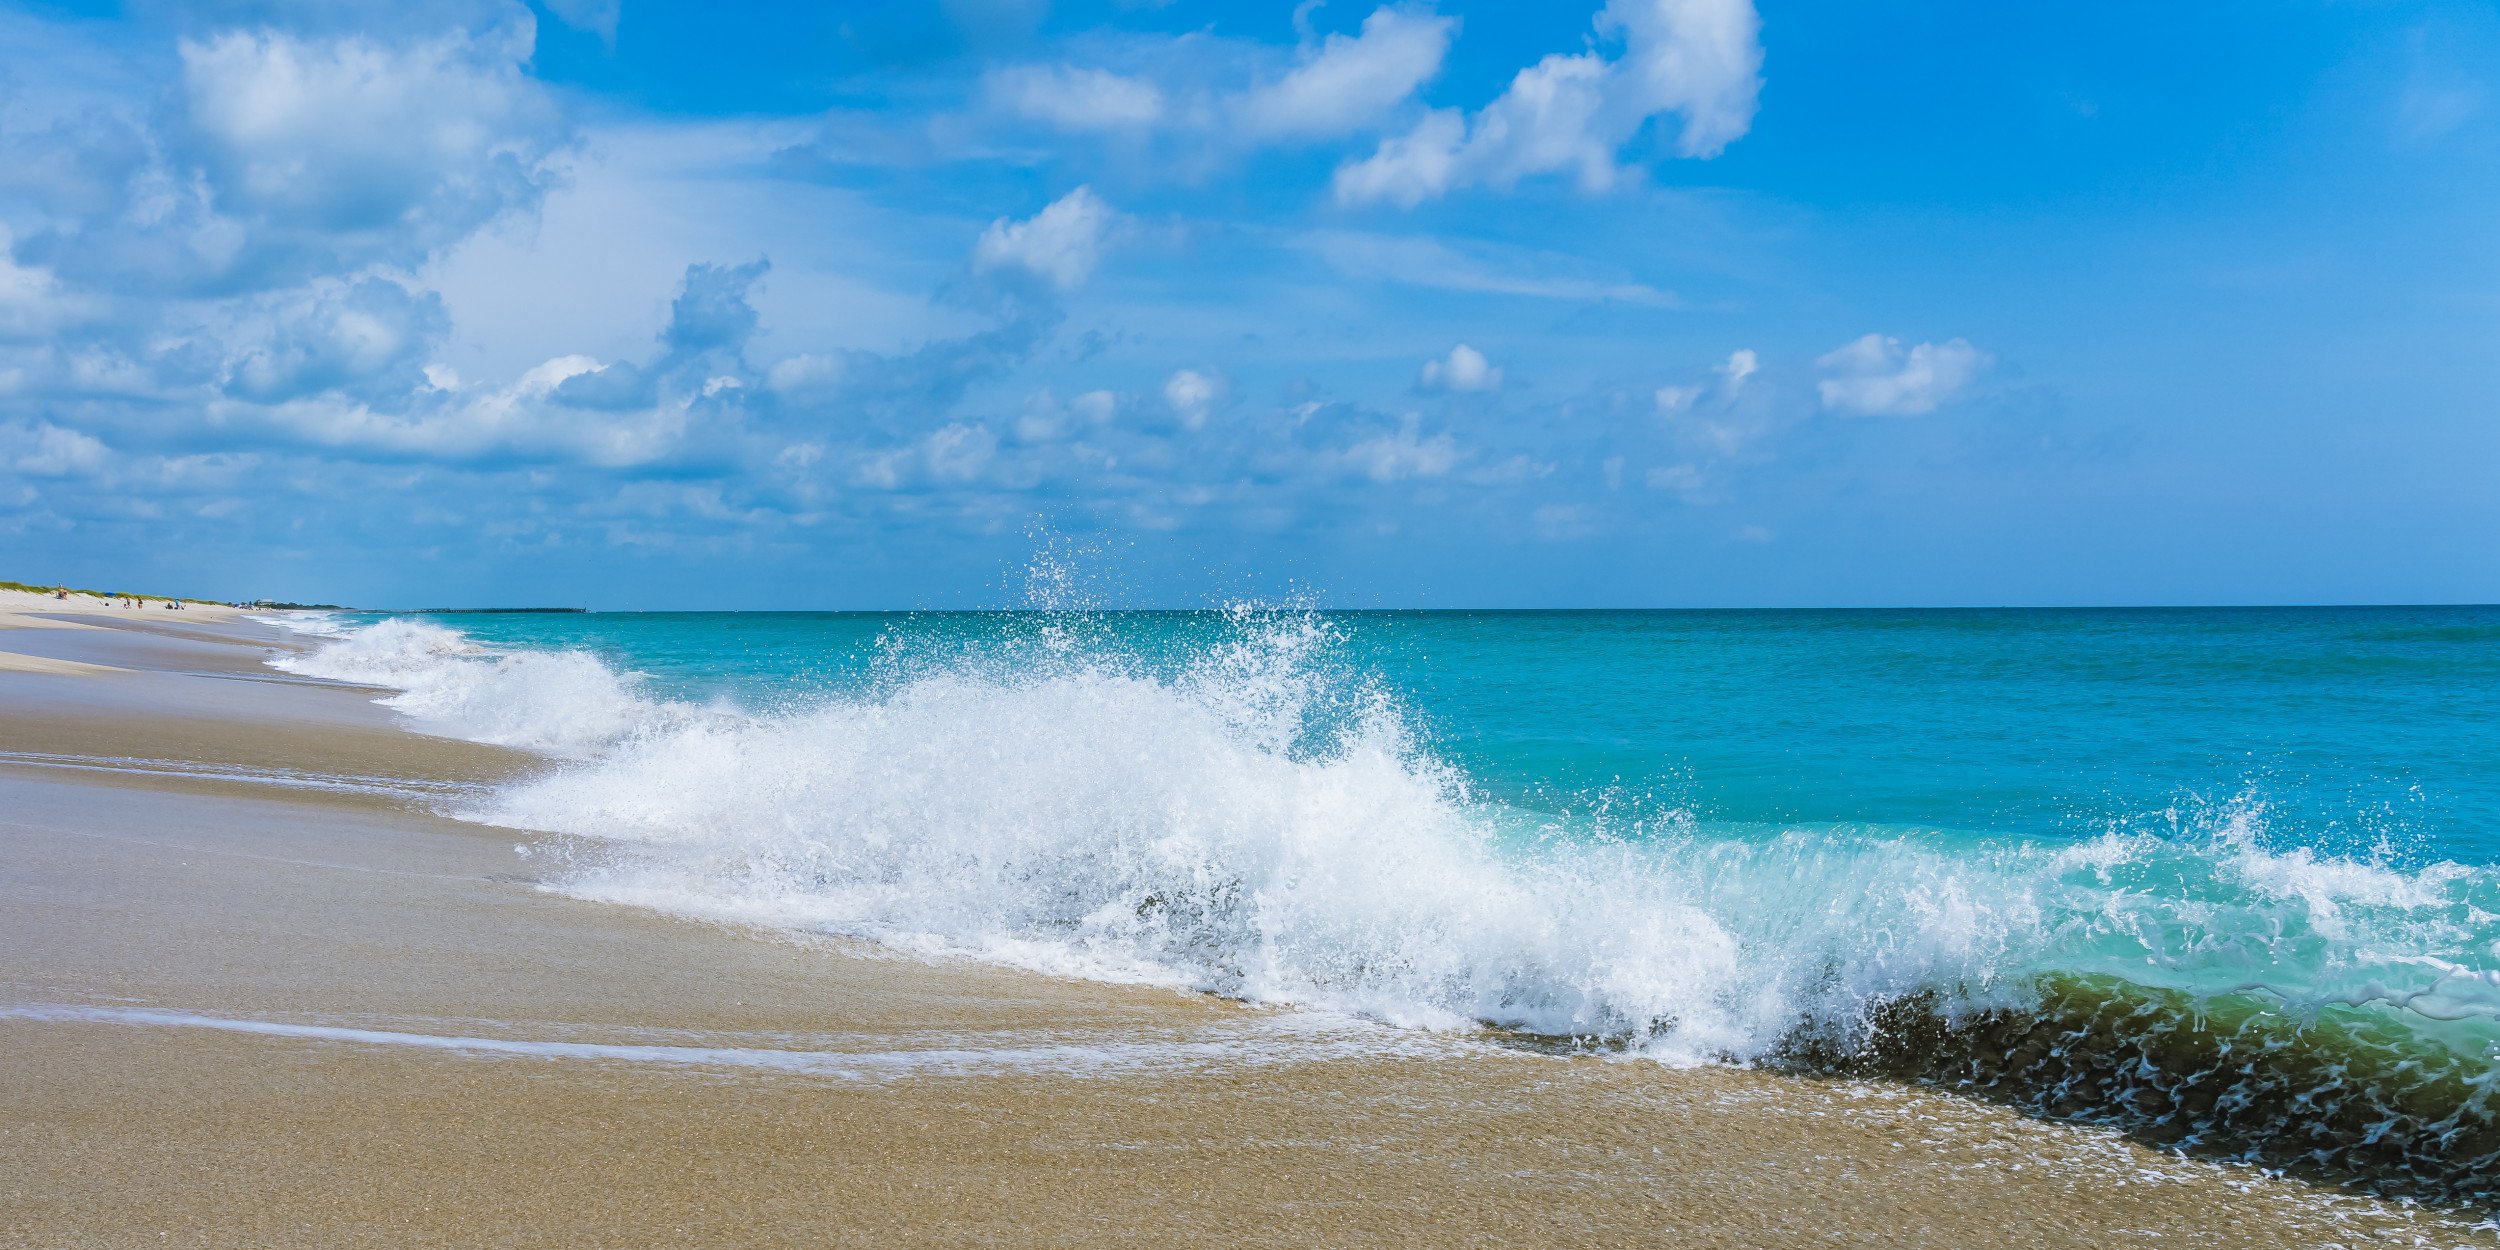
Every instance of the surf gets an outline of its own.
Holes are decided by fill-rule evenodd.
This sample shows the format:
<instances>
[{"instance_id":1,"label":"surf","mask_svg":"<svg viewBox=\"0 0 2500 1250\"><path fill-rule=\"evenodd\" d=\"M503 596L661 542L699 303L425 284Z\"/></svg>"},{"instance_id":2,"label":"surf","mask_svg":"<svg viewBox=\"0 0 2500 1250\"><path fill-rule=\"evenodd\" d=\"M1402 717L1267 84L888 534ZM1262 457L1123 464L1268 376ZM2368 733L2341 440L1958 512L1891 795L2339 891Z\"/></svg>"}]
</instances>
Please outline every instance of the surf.
<instances>
[{"instance_id":1,"label":"surf","mask_svg":"<svg viewBox=\"0 0 2500 1250\"><path fill-rule=\"evenodd\" d=\"M1351 654L1351 624L1313 612L1242 610L1141 631L1115 614L1030 613L991 630L889 627L863 680L745 699L688 699L593 651L492 646L437 624L398 619L345 629L292 671L391 687L387 701L430 730L545 750L548 771L449 807L466 819L548 835L535 849L548 887L576 897L1103 980L1168 985L1288 1008L1680 1064L1739 1063L1889 1075L1946 1085L2060 1118L2098 1120L2184 1146L2467 1201L2487 1198L2494 1151L2500 877L2484 867L2283 847L2262 794L2195 802L2079 840L1847 822L1729 822L1633 795L1495 793L1445 749L1428 717Z\"/></svg>"}]
</instances>

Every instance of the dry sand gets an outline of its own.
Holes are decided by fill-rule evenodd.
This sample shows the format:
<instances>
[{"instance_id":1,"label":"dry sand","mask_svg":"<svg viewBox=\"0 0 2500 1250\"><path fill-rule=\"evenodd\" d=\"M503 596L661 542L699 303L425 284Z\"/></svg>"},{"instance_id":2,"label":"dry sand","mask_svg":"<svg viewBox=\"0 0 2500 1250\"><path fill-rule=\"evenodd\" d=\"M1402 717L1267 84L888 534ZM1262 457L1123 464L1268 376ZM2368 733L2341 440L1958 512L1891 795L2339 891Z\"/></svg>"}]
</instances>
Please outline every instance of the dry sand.
<instances>
[{"instance_id":1,"label":"dry sand","mask_svg":"<svg viewBox=\"0 0 2500 1250\"><path fill-rule=\"evenodd\" d=\"M1541 1245L2264 1246L2496 1244L2461 1221L2151 1151L2114 1136L1907 1087L1504 1051L1480 1040L1333 1027L1177 992L1109 987L730 932L537 890L520 836L431 814L453 789L540 765L508 752L403 732L365 691L279 679L258 661L285 636L226 614L71 612L0 603L0 666L0 1244L19 1246Z\"/></svg>"}]
</instances>

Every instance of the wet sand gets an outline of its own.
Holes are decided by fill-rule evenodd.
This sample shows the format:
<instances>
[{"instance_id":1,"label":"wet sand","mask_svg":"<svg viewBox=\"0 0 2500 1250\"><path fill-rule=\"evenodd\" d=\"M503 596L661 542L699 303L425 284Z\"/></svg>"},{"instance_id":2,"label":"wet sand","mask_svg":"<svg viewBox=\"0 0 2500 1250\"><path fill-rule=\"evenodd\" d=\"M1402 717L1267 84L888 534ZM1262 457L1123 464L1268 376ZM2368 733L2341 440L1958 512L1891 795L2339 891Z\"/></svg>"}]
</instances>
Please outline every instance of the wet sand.
<instances>
[{"instance_id":1,"label":"wet sand","mask_svg":"<svg viewBox=\"0 0 2500 1250\"><path fill-rule=\"evenodd\" d=\"M731 931L542 892L523 836L432 814L467 785L543 765L510 752L403 732L367 691L281 679L258 661L287 637L242 619L55 614L1 607L0 743L0 1244L29 1246L1532 1245L2264 1246L2497 1244L2460 1221L2149 1150L2101 1131L2054 1125L1929 1090L1504 1050L1477 1039L1331 1026L1173 991L1111 987Z\"/></svg>"}]
</instances>

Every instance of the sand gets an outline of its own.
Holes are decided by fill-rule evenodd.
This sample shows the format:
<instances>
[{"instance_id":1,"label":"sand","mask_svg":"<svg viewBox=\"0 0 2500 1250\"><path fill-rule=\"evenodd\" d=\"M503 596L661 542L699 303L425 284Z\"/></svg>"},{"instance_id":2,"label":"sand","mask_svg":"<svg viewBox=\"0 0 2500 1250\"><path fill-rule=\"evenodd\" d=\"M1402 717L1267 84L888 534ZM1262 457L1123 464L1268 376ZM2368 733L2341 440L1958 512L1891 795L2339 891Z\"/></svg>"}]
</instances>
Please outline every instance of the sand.
<instances>
[{"instance_id":1,"label":"sand","mask_svg":"<svg viewBox=\"0 0 2500 1250\"><path fill-rule=\"evenodd\" d=\"M2104 1131L2051 1124L1932 1090L1506 1050L1485 1040L1308 1021L1176 991L1113 987L710 927L558 896L537 887L531 838L437 815L469 786L547 765L519 754L408 733L363 690L279 678L259 660L291 639L238 615L67 613L3 603L0 663L0 1244L15 1246L590 1246L1533 1245L2262 1246L2499 1244L2464 1220L2156 1152Z\"/></svg>"}]
</instances>

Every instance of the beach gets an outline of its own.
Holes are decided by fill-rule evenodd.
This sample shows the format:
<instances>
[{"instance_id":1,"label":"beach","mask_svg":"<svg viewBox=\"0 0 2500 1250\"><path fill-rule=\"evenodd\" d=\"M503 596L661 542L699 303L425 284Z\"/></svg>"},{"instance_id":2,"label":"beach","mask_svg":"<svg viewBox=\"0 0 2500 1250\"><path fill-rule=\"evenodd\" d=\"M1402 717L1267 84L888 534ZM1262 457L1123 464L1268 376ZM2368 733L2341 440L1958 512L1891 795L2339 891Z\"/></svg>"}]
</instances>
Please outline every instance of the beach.
<instances>
[{"instance_id":1,"label":"beach","mask_svg":"<svg viewBox=\"0 0 2500 1250\"><path fill-rule=\"evenodd\" d=\"M445 799L551 767L534 753L414 732L368 688L285 675L264 662L307 641L230 609L113 609L12 595L0 613L0 1243L32 1247L206 1245L1536 1245L2263 1246L2496 1244L2479 1219L2156 1149L2106 1129L2052 1123L1927 1087L1509 1046L1487 1033L1310 1016L1167 987L1104 983L656 913L548 891L544 837L442 815Z\"/></svg>"}]
</instances>

